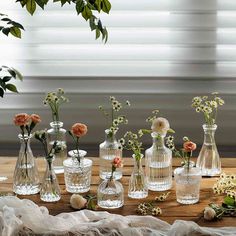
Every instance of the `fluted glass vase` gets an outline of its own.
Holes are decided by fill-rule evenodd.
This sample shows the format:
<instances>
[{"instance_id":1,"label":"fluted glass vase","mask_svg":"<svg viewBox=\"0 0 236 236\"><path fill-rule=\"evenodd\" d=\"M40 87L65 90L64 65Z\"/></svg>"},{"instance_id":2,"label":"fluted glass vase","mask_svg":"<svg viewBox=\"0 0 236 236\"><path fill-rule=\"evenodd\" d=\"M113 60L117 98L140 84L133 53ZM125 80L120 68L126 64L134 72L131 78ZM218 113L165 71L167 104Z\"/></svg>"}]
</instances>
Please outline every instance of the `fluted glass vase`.
<instances>
[{"instance_id":1,"label":"fluted glass vase","mask_svg":"<svg viewBox=\"0 0 236 236\"><path fill-rule=\"evenodd\" d=\"M90 190L91 178L92 164L92 160L83 157L87 154L87 152L83 150L79 150L79 152L76 150L72 150L68 152L68 153L70 157L63 162L64 168L64 176L65 180L66 190L71 193L82 193L87 192Z\"/></svg>"},{"instance_id":2,"label":"fluted glass vase","mask_svg":"<svg viewBox=\"0 0 236 236\"><path fill-rule=\"evenodd\" d=\"M55 160L54 165L55 173L64 173L63 162L67 157L67 153L66 138L66 131L63 127L63 122L57 121L55 121L50 123L51 128L47 131L48 137L48 148L51 149L55 141L57 141L58 144L63 145L63 149L55 155Z\"/></svg>"},{"instance_id":3,"label":"fluted glass vase","mask_svg":"<svg viewBox=\"0 0 236 236\"><path fill-rule=\"evenodd\" d=\"M33 135L24 135L20 134L18 135L21 144L19 154L15 168L13 180L13 190L16 194L25 195L29 195L38 193L40 188L39 177L38 171L35 160L30 145L30 140L32 136Z\"/></svg>"},{"instance_id":4,"label":"fluted glass vase","mask_svg":"<svg viewBox=\"0 0 236 236\"><path fill-rule=\"evenodd\" d=\"M132 156L134 161L134 166L129 182L128 195L130 198L139 199L146 198L148 195L148 186L146 177L144 172L143 169L141 161L143 157L142 153L141 155L137 157L133 154Z\"/></svg>"},{"instance_id":5,"label":"fluted glass vase","mask_svg":"<svg viewBox=\"0 0 236 236\"><path fill-rule=\"evenodd\" d=\"M100 164L100 168L99 175L101 179L105 179L110 177L111 175L111 163L115 157L119 157L122 158L122 151L121 146L117 141L116 137L114 133L109 132L109 130L105 130L105 140L104 142L100 144L99 149ZM122 168L117 168L115 172L113 174L113 178L116 179L121 179L122 177Z\"/></svg>"},{"instance_id":6,"label":"fluted glass vase","mask_svg":"<svg viewBox=\"0 0 236 236\"><path fill-rule=\"evenodd\" d=\"M40 192L40 198L42 201L49 202L55 202L60 200L61 196L60 189L56 174L55 173L53 164L54 158L50 161L46 161L47 165L46 169L42 182Z\"/></svg>"},{"instance_id":7,"label":"fluted glass vase","mask_svg":"<svg viewBox=\"0 0 236 236\"><path fill-rule=\"evenodd\" d=\"M221 172L221 163L220 158L215 141L215 132L217 128L217 124L212 125L208 125L204 124L203 126L204 134L204 142L198 157L196 166L199 167L203 176L212 176L219 175Z\"/></svg>"},{"instance_id":8,"label":"fluted glass vase","mask_svg":"<svg viewBox=\"0 0 236 236\"><path fill-rule=\"evenodd\" d=\"M153 139L153 143L152 147L151 147L145 151L145 166L148 184L148 189L154 191L164 191L170 189L172 186L172 151L165 146L164 138L165 140L165 135L160 135L157 133L152 133L151 135Z\"/></svg>"},{"instance_id":9,"label":"fluted glass vase","mask_svg":"<svg viewBox=\"0 0 236 236\"><path fill-rule=\"evenodd\" d=\"M103 180L101 184L99 186L97 192L97 203L99 207L107 209L113 209L122 207L124 204L124 190L122 184L118 181L112 178L108 178L104 180Z\"/></svg>"}]
</instances>

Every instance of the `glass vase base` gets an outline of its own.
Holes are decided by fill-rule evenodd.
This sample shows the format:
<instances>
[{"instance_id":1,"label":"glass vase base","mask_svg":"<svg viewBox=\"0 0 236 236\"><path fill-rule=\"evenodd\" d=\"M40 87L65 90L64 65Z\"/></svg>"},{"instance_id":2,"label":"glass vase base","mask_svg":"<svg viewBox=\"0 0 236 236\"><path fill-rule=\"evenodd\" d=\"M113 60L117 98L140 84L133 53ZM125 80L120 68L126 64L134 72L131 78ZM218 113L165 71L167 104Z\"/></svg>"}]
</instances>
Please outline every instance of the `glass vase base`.
<instances>
[{"instance_id":1,"label":"glass vase base","mask_svg":"<svg viewBox=\"0 0 236 236\"><path fill-rule=\"evenodd\" d=\"M54 166L54 170L56 174L60 174L64 173L64 167L62 166Z\"/></svg>"},{"instance_id":2,"label":"glass vase base","mask_svg":"<svg viewBox=\"0 0 236 236\"><path fill-rule=\"evenodd\" d=\"M221 174L221 169L201 169L201 175L204 176L216 176Z\"/></svg>"},{"instance_id":3,"label":"glass vase base","mask_svg":"<svg viewBox=\"0 0 236 236\"><path fill-rule=\"evenodd\" d=\"M124 204L124 202L120 200L106 200L102 201L103 200L99 201L98 202L98 206L102 208L109 209L114 209L122 207Z\"/></svg>"},{"instance_id":4,"label":"glass vase base","mask_svg":"<svg viewBox=\"0 0 236 236\"><path fill-rule=\"evenodd\" d=\"M134 191L136 192L132 192L128 193L128 197L135 199L142 199L147 197L148 196L148 192L138 191Z\"/></svg>"},{"instance_id":5,"label":"glass vase base","mask_svg":"<svg viewBox=\"0 0 236 236\"><path fill-rule=\"evenodd\" d=\"M14 186L13 188L13 192L19 195L30 195L37 194L40 190L39 185L35 186L29 185L22 185L20 186Z\"/></svg>"},{"instance_id":6,"label":"glass vase base","mask_svg":"<svg viewBox=\"0 0 236 236\"><path fill-rule=\"evenodd\" d=\"M199 200L199 198L193 198L190 194L189 196L185 195L185 196L181 198L177 198L177 202L178 202L182 204L189 205L197 203Z\"/></svg>"},{"instance_id":7,"label":"glass vase base","mask_svg":"<svg viewBox=\"0 0 236 236\"><path fill-rule=\"evenodd\" d=\"M171 189L172 185L170 182L170 184L155 182L149 182L148 185L148 189L152 191L165 191Z\"/></svg>"},{"instance_id":8,"label":"glass vase base","mask_svg":"<svg viewBox=\"0 0 236 236\"><path fill-rule=\"evenodd\" d=\"M55 202L59 201L61 197L58 195L46 194L42 196L40 196L40 199L45 202Z\"/></svg>"},{"instance_id":9,"label":"glass vase base","mask_svg":"<svg viewBox=\"0 0 236 236\"><path fill-rule=\"evenodd\" d=\"M66 188L67 192L72 193L85 193L89 191L90 189L90 187L78 186L74 187L76 186L73 187L71 186L67 186Z\"/></svg>"},{"instance_id":10,"label":"glass vase base","mask_svg":"<svg viewBox=\"0 0 236 236\"><path fill-rule=\"evenodd\" d=\"M99 175L101 179L105 180L106 179L110 177L111 176L111 172L109 171L110 172L100 171ZM113 174L113 179L118 180L122 178L122 172L120 171L115 171Z\"/></svg>"}]
</instances>

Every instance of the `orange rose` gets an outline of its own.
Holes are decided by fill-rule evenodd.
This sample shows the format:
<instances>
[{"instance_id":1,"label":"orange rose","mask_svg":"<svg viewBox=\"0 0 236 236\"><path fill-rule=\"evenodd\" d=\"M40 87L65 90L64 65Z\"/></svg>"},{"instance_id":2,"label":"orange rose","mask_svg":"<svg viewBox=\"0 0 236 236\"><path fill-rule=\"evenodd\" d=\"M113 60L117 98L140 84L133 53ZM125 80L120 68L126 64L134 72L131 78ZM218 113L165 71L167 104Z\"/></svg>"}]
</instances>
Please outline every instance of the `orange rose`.
<instances>
[{"instance_id":1,"label":"orange rose","mask_svg":"<svg viewBox=\"0 0 236 236\"><path fill-rule=\"evenodd\" d=\"M13 120L16 126L24 126L28 124L30 120L30 116L28 114L24 113L22 113L15 115L15 116Z\"/></svg>"},{"instance_id":2,"label":"orange rose","mask_svg":"<svg viewBox=\"0 0 236 236\"><path fill-rule=\"evenodd\" d=\"M115 168L119 168L123 167L123 163L121 158L120 157L116 157L114 158L112 163Z\"/></svg>"},{"instance_id":3,"label":"orange rose","mask_svg":"<svg viewBox=\"0 0 236 236\"><path fill-rule=\"evenodd\" d=\"M78 137L78 138L83 136L86 135L87 131L87 126L84 124L80 123L76 123L72 126L71 131L71 133L77 137Z\"/></svg>"},{"instance_id":4,"label":"orange rose","mask_svg":"<svg viewBox=\"0 0 236 236\"><path fill-rule=\"evenodd\" d=\"M183 146L183 147L186 152L190 152L195 150L197 146L196 145L196 144L190 141L188 141L184 143Z\"/></svg>"},{"instance_id":5,"label":"orange rose","mask_svg":"<svg viewBox=\"0 0 236 236\"><path fill-rule=\"evenodd\" d=\"M32 121L32 122L36 124L41 122L41 117L40 116L36 114L32 114L30 117Z\"/></svg>"}]
</instances>

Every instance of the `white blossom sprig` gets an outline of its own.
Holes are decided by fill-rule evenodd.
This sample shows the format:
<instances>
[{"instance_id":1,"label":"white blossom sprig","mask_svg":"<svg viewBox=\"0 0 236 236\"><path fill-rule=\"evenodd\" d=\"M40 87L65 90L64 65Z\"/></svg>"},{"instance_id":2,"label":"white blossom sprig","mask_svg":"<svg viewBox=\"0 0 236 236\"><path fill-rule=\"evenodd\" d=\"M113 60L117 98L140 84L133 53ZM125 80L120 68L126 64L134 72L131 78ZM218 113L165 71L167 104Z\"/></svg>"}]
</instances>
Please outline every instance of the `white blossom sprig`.
<instances>
[{"instance_id":1,"label":"white blossom sprig","mask_svg":"<svg viewBox=\"0 0 236 236\"><path fill-rule=\"evenodd\" d=\"M128 124L128 120L125 115L120 115L119 113L123 107L123 104L117 100L114 96L111 96L109 100L110 102L110 108L106 109L102 106L100 104L99 109L102 113L106 119L108 126L109 134L111 135L115 134L118 130L120 125L124 124ZM131 105L129 101L125 101L125 106L129 107Z\"/></svg>"},{"instance_id":2,"label":"white blossom sprig","mask_svg":"<svg viewBox=\"0 0 236 236\"><path fill-rule=\"evenodd\" d=\"M221 97L217 96L218 94L216 91L209 96L197 96L192 99L192 106L196 111L198 113L203 113L205 122L208 125L214 125L216 122L217 114L219 106L223 106L225 103L225 102Z\"/></svg>"},{"instance_id":3,"label":"white blossom sprig","mask_svg":"<svg viewBox=\"0 0 236 236\"><path fill-rule=\"evenodd\" d=\"M70 100L64 96L65 91L61 88L60 88L55 92L49 92L45 98L43 102L47 107L47 105L51 108L52 114L52 120L55 121L59 121L59 114L60 106L64 103L68 102Z\"/></svg>"}]
</instances>

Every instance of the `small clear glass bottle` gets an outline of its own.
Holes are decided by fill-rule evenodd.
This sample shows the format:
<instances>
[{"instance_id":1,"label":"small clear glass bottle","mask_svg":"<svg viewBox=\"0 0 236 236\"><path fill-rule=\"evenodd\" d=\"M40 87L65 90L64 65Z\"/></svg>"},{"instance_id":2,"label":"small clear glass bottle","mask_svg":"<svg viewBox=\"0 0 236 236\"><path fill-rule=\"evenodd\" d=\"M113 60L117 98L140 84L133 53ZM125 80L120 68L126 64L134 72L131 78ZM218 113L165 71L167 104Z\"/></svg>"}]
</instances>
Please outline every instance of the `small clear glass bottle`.
<instances>
[{"instance_id":1,"label":"small clear glass bottle","mask_svg":"<svg viewBox=\"0 0 236 236\"><path fill-rule=\"evenodd\" d=\"M99 148L100 168L99 175L101 179L105 179L110 177L111 175L111 167L110 169L111 163L115 157L121 157L122 159L122 152L121 145L117 142L116 137L114 133L110 133L108 129L106 130L105 131L105 140L104 142L100 144ZM113 178L117 180L122 178L122 168L117 168L115 172L113 174Z\"/></svg>"},{"instance_id":2,"label":"small clear glass bottle","mask_svg":"<svg viewBox=\"0 0 236 236\"><path fill-rule=\"evenodd\" d=\"M72 150L68 152L68 153L70 157L63 162L64 168L64 176L65 180L66 190L71 193L84 193L89 191L90 189L91 182L92 164L92 160L83 157L87 154L87 152L83 150L79 150L79 154L77 150Z\"/></svg>"},{"instance_id":3,"label":"small clear glass bottle","mask_svg":"<svg viewBox=\"0 0 236 236\"><path fill-rule=\"evenodd\" d=\"M37 166L30 145L30 140L32 136L33 135L24 135L20 134L18 135L21 144L19 154L15 168L13 180L13 192L20 195L27 195L36 194L39 192L40 188L39 176Z\"/></svg>"},{"instance_id":4,"label":"small clear glass bottle","mask_svg":"<svg viewBox=\"0 0 236 236\"><path fill-rule=\"evenodd\" d=\"M204 142L198 157L196 166L200 168L203 176L212 176L219 175L221 172L221 163L220 158L215 141L215 132L217 128L217 124L212 125L208 125L204 124L203 126L204 134Z\"/></svg>"},{"instance_id":5,"label":"small clear glass bottle","mask_svg":"<svg viewBox=\"0 0 236 236\"><path fill-rule=\"evenodd\" d=\"M107 209L113 209L122 207L124 204L124 190L122 184L118 181L112 178L108 178L104 180L103 180L101 184L99 186L97 192L97 203L99 207Z\"/></svg>"},{"instance_id":6,"label":"small clear glass bottle","mask_svg":"<svg viewBox=\"0 0 236 236\"><path fill-rule=\"evenodd\" d=\"M58 153L55 156L54 169L55 167L55 173L64 173L63 162L67 157L67 153L66 138L66 131L63 127L63 122L57 121L55 121L50 123L51 128L47 131L48 137L48 147L50 150L55 141L64 146L63 150L62 150Z\"/></svg>"},{"instance_id":7,"label":"small clear glass bottle","mask_svg":"<svg viewBox=\"0 0 236 236\"><path fill-rule=\"evenodd\" d=\"M162 191L169 190L172 186L172 151L165 146L165 136L167 135L158 135L160 134L154 132L151 135L153 139L153 144L150 148L145 151L145 168L147 177L148 185L148 189L154 191Z\"/></svg>"},{"instance_id":8,"label":"small clear glass bottle","mask_svg":"<svg viewBox=\"0 0 236 236\"><path fill-rule=\"evenodd\" d=\"M46 161L47 164L46 171L43 178L40 191L40 198L42 201L49 202L55 202L60 200L61 196L60 189L56 174L55 173L53 163L55 156L51 161L51 162Z\"/></svg>"},{"instance_id":9,"label":"small clear glass bottle","mask_svg":"<svg viewBox=\"0 0 236 236\"><path fill-rule=\"evenodd\" d=\"M182 204L194 204L198 202L199 201L199 197L201 178L202 178L200 169L196 167L194 167L194 162L190 162L188 166L188 164L186 164L182 167L176 168L174 172L175 179L176 185L176 196L177 202L181 203Z\"/></svg>"},{"instance_id":10,"label":"small clear glass bottle","mask_svg":"<svg viewBox=\"0 0 236 236\"><path fill-rule=\"evenodd\" d=\"M134 154L132 156L134 160L134 167L129 181L128 196L128 197L136 199L140 199L145 198L148 196L148 186L146 177L142 167L142 162L143 154L141 154L141 158L137 159L136 158Z\"/></svg>"}]
</instances>

